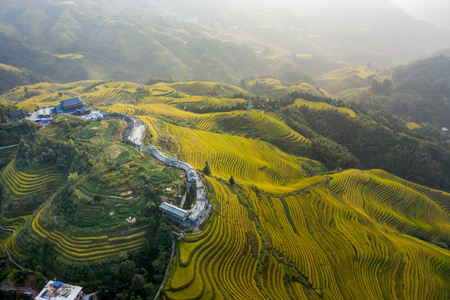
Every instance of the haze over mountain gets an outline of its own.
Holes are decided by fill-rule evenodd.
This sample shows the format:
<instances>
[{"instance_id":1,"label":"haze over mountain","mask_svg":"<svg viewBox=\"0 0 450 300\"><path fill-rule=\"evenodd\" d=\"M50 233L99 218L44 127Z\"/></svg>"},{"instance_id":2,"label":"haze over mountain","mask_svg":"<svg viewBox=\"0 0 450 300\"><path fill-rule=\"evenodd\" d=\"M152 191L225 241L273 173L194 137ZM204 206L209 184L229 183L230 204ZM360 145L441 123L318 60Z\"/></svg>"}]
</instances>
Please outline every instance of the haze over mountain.
<instances>
[{"instance_id":1,"label":"haze over mountain","mask_svg":"<svg viewBox=\"0 0 450 300\"><path fill-rule=\"evenodd\" d=\"M429 23L416 20L387 0L379 1L370 0L364 1L347 0L343 1L296 1L288 0L272 1L268 0L258 1L253 0L247 1L214 1L197 0L186 2L177 0L173 1L155 0L150 4L166 15L197 21L216 29L240 35L244 34L259 41L268 43L275 47L281 47L293 54L313 54L333 60L360 64L370 62L385 66L389 66L408 62L419 56L447 47L449 43L449 33L437 29Z\"/></svg>"},{"instance_id":2,"label":"haze over mountain","mask_svg":"<svg viewBox=\"0 0 450 300\"><path fill-rule=\"evenodd\" d=\"M420 20L425 20L430 22L434 24L439 28L450 30L450 21L448 17L450 13L450 6L448 1L444 0L392 0L393 3L399 6L412 16Z\"/></svg>"},{"instance_id":3,"label":"haze over mountain","mask_svg":"<svg viewBox=\"0 0 450 300\"><path fill-rule=\"evenodd\" d=\"M450 299L450 32L401 9L389 0L246 0L0 0L0 271L0 299L23 299L24 286L41 291L49 278L79 285L100 300L197 299L330 299ZM72 292L65 286L56 291L66 295ZM55 296L51 287L43 295Z\"/></svg>"},{"instance_id":4,"label":"haze over mountain","mask_svg":"<svg viewBox=\"0 0 450 300\"><path fill-rule=\"evenodd\" d=\"M181 80L196 78L203 80L213 80L237 84L242 78L266 75L281 77L305 74L316 76L341 66L370 63L378 67L387 67L408 62L443 49L450 48L450 33L436 28L430 23L416 20L389 1L304 1L300 3L288 0L274 1L238 1L198 0L188 1L172 0L126 1L122 0L106 1L99 0L95 1L82 0L65 2L50 0L5 0L0 3L0 31L37 49L51 52L63 59L73 60L86 71L85 79L99 79L130 80L142 83L153 77ZM52 76L56 81L65 81L60 76ZM76 70L80 75L84 70Z\"/></svg>"}]
</instances>

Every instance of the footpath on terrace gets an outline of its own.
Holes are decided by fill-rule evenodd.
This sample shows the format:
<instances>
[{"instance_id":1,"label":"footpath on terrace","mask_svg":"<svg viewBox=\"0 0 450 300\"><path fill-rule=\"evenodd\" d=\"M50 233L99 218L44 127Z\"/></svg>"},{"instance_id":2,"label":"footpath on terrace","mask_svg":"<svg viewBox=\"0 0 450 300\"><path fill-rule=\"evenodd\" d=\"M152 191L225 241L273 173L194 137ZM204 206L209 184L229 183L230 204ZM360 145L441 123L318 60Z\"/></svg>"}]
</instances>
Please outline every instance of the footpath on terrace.
<instances>
[{"instance_id":1,"label":"footpath on terrace","mask_svg":"<svg viewBox=\"0 0 450 300\"><path fill-rule=\"evenodd\" d=\"M135 147L141 151L145 149L153 155L158 160L171 167L181 169L185 171L189 190L189 186L195 186L197 193L195 205L188 211L182 209L184 202L183 200L179 208L177 208L177 212L185 216L179 219L181 225L186 230L197 229L207 218L211 209L204 184L199 173L192 166L173 157L168 157L162 153L155 147L150 145L145 147L143 143L143 140L147 127L146 123L139 123L134 117L127 115L115 113L111 114L108 114L107 117L121 119L127 122L128 126L123 135L123 141L130 140ZM174 207L168 203L164 203L172 207Z\"/></svg>"}]
</instances>

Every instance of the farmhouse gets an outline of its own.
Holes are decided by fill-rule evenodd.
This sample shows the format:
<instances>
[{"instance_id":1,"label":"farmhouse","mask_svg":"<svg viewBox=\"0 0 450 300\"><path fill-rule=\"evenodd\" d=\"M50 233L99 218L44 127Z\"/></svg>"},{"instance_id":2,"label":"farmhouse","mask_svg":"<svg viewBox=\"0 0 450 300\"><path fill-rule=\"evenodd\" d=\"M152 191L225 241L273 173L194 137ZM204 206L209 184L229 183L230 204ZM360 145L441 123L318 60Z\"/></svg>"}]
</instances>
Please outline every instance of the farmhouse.
<instances>
[{"instance_id":1,"label":"farmhouse","mask_svg":"<svg viewBox=\"0 0 450 300\"><path fill-rule=\"evenodd\" d=\"M8 118L9 117L11 121L19 120L25 117L25 113L22 108L18 110L8 114Z\"/></svg>"},{"instance_id":2,"label":"farmhouse","mask_svg":"<svg viewBox=\"0 0 450 300\"><path fill-rule=\"evenodd\" d=\"M54 107L53 114L62 114L81 115L88 114L91 112L91 108L86 106L84 102L82 101L80 97L74 97L76 98L72 98L61 101L60 103L61 104Z\"/></svg>"},{"instance_id":3,"label":"farmhouse","mask_svg":"<svg viewBox=\"0 0 450 300\"><path fill-rule=\"evenodd\" d=\"M44 288L35 299L38 300L82 300L85 295L83 291L82 292L82 287L69 285L64 283L60 281L49 281Z\"/></svg>"},{"instance_id":4,"label":"farmhouse","mask_svg":"<svg viewBox=\"0 0 450 300\"><path fill-rule=\"evenodd\" d=\"M159 209L162 213L165 216L179 223L183 223L187 218L189 214L189 212L166 202L163 202L159 207Z\"/></svg>"}]
</instances>

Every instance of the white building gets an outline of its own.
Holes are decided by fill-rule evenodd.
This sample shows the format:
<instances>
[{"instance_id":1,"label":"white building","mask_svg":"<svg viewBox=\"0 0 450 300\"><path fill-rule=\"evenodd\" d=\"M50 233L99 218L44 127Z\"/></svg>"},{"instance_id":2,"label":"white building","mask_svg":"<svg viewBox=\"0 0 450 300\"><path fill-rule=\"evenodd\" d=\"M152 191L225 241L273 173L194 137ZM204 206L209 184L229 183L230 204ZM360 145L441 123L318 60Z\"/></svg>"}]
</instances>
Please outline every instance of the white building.
<instances>
[{"instance_id":1,"label":"white building","mask_svg":"<svg viewBox=\"0 0 450 300\"><path fill-rule=\"evenodd\" d=\"M60 281L49 281L44 288L35 299L40 300L81 300L84 296L84 292L82 291L82 287L69 285L64 283Z\"/></svg>"}]
</instances>

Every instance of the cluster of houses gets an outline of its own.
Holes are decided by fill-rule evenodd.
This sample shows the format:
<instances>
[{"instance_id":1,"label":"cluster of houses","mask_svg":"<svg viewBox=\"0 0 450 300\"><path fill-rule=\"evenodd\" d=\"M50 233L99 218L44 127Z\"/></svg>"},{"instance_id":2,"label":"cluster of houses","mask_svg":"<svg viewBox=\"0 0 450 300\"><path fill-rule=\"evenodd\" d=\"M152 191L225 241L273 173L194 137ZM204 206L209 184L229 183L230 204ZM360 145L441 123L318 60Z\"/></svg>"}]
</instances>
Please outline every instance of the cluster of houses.
<instances>
[{"instance_id":1,"label":"cluster of houses","mask_svg":"<svg viewBox=\"0 0 450 300\"><path fill-rule=\"evenodd\" d=\"M197 227L205 220L208 213L212 206L208 202L204 185L200 176L192 166L184 162L182 162L172 157L170 158L161 153L158 149L153 146L147 146L145 149L151 153L156 158L162 162L172 167L182 169L185 171L187 178L188 185L192 185L196 187L197 191L197 200L194 206L189 210L185 210L167 202L163 202L159 207L159 210L167 217L179 223L184 226L191 227Z\"/></svg>"},{"instance_id":2,"label":"cluster of houses","mask_svg":"<svg viewBox=\"0 0 450 300\"><path fill-rule=\"evenodd\" d=\"M172 157L170 158L161 153L158 149L153 146L147 146L146 149L148 151L159 160L164 163L170 166L184 170L186 174L188 184L192 185L196 185L197 181L197 180L201 180L194 168L190 165L186 163L182 162L181 162L175 158Z\"/></svg>"},{"instance_id":3,"label":"cluster of houses","mask_svg":"<svg viewBox=\"0 0 450 300\"><path fill-rule=\"evenodd\" d=\"M77 116L86 115L91 113L92 109L83 102L80 97L75 97L68 99L62 100L59 105L52 107L47 107L39 109L36 113L35 121L47 121L51 120L55 116L61 114L68 114ZM17 121L23 119L28 115L21 109L16 111L9 114L10 121Z\"/></svg>"}]
</instances>

